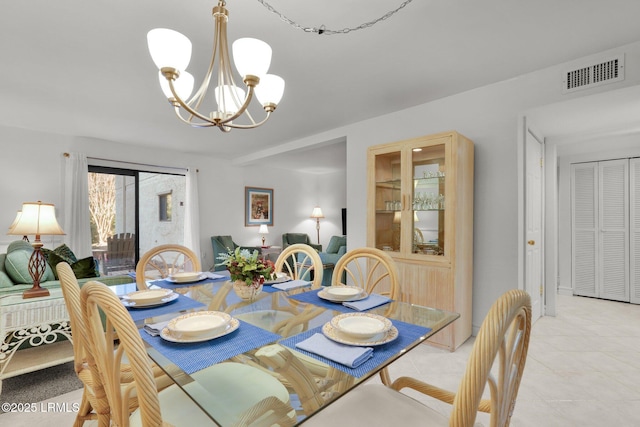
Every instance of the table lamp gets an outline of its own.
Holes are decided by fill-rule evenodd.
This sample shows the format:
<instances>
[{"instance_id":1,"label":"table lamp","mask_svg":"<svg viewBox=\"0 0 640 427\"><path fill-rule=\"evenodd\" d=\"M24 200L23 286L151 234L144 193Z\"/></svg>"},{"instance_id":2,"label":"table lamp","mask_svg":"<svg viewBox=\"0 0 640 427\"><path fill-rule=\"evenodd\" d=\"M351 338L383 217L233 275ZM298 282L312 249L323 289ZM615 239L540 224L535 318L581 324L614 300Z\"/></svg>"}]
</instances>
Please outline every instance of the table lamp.
<instances>
[{"instance_id":1,"label":"table lamp","mask_svg":"<svg viewBox=\"0 0 640 427\"><path fill-rule=\"evenodd\" d=\"M9 225L9 230L11 230L18 222L21 216L22 212L20 211L18 211L14 220L10 226ZM24 241L29 242L28 236L24 235L23 238Z\"/></svg>"},{"instance_id":2,"label":"table lamp","mask_svg":"<svg viewBox=\"0 0 640 427\"><path fill-rule=\"evenodd\" d=\"M53 204L39 202L27 202L23 203L21 212L8 232L9 235L17 235L24 236L33 234L36 237L32 245L34 249L28 264L29 272L33 280L33 288L26 290L23 294L23 298L30 298L46 296L50 294L48 289L40 287L40 282L46 269L46 261L41 251L43 245L40 239L40 235L63 235L65 234L57 222L55 215L55 208Z\"/></svg>"},{"instance_id":3,"label":"table lamp","mask_svg":"<svg viewBox=\"0 0 640 427\"><path fill-rule=\"evenodd\" d=\"M320 218L324 218L324 216L320 207L316 206L313 210L311 216L309 217L317 219L316 220L316 224L317 236L318 244L320 244L320 240L319 235L320 225L319 220Z\"/></svg>"},{"instance_id":4,"label":"table lamp","mask_svg":"<svg viewBox=\"0 0 640 427\"><path fill-rule=\"evenodd\" d=\"M266 247L265 242L265 235L269 233L268 226L265 224L261 224L258 231L262 236L262 247Z\"/></svg>"}]
</instances>

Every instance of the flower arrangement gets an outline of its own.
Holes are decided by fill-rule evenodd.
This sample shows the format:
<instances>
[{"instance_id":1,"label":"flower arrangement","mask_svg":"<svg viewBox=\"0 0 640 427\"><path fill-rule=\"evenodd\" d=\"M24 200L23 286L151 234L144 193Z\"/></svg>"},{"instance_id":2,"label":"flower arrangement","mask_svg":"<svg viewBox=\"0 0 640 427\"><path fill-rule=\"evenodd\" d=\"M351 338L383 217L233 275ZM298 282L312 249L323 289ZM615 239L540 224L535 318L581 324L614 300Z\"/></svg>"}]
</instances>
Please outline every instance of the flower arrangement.
<instances>
[{"instance_id":1,"label":"flower arrangement","mask_svg":"<svg viewBox=\"0 0 640 427\"><path fill-rule=\"evenodd\" d=\"M218 259L223 261L216 265L224 265L230 273L230 277L232 281L241 281L245 282L247 286L259 286L264 282L265 278L272 278L274 270L274 265L272 261L260 258L257 249L252 253L247 249L242 249L239 247L234 250L229 249L228 253L219 255Z\"/></svg>"}]
</instances>

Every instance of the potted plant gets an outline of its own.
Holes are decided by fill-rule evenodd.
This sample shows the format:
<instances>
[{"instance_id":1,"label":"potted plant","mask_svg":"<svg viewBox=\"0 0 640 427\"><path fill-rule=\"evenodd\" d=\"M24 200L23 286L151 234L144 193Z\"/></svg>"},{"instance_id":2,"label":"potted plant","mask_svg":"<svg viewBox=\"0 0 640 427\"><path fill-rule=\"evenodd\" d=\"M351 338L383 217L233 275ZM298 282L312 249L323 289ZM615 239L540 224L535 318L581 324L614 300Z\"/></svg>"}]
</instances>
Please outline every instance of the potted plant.
<instances>
[{"instance_id":1,"label":"potted plant","mask_svg":"<svg viewBox=\"0 0 640 427\"><path fill-rule=\"evenodd\" d=\"M274 264L270 260L266 260L259 257L258 251L249 252L251 251L239 247L234 250L230 250L226 253L220 254L217 259L221 261L218 265L224 265L230 273L230 277L233 284L234 292L243 299L251 299L260 293L265 279L271 279L274 271Z\"/></svg>"}]
</instances>

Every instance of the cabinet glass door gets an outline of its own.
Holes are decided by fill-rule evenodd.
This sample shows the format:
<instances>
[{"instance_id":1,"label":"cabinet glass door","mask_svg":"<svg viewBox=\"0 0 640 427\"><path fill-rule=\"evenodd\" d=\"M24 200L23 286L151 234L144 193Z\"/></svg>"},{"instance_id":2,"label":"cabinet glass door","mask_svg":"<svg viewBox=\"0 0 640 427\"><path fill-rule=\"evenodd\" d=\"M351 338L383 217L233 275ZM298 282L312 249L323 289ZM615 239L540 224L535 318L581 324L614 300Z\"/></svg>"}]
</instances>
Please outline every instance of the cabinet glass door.
<instances>
[{"instance_id":1,"label":"cabinet glass door","mask_svg":"<svg viewBox=\"0 0 640 427\"><path fill-rule=\"evenodd\" d=\"M400 222L402 209L401 174L401 151L397 151L389 153L375 155L375 247L382 250L389 251L400 251L401 224Z\"/></svg>"},{"instance_id":2,"label":"cabinet glass door","mask_svg":"<svg viewBox=\"0 0 640 427\"><path fill-rule=\"evenodd\" d=\"M417 253L438 256L443 256L445 252L445 204L446 196L445 179L446 175L445 152L445 143L432 146L412 148L412 208L413 214L411 218L413 234L412 253Z\"/></svg>"}]
</instances>

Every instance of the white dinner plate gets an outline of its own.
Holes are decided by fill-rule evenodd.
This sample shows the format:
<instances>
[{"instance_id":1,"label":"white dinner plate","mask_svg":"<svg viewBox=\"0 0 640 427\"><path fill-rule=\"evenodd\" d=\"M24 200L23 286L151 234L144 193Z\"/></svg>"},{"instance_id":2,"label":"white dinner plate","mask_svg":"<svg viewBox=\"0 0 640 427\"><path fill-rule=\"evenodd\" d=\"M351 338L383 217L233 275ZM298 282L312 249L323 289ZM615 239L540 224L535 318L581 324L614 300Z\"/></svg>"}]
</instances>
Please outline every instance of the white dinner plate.
<instances>
[{"instance_id":1,"label":"white dinner plate","mask_svg":"<svg viewBox=\"0 0 640 427\"><path fill-rule=\"evenodd\" d=\"M240 323L238 319L232 318L228 324L226 329L220 333L216 333L207 335L201 335L193 337L187 337L181 338L173 336L170 330L166 327L161 330L160 335L164 340L176 343L195 343L207 341L222 337L229 334L239 328Z\"/></svg>"},{"instance_id":2,"label":"white dinner plate","mask_svg":"<svg viewBox=\"0 0 640 427\"><path fill-rule=\"evenodd\" d=\"M332 326L330 322L327 322L322 329L323 334L328 338L339 343L354 346L366 347L382 345L393 341L398 337L399 333L396 327L392 326L387 332L377 335L369 339L359 339L343 334Z\"/></svg>"},{"instance_id":3,"label":"white dinner plate","mask_svg":"<svg viewBox=\"0 0 640 427\"><path fill-rule=\"evenodd\" d=\"M206 336L214 335L223 331L231 320L231 316L229 314L217 311L198 311L179 316L173 319L167 324L167 328L171 331L172 336L182 338L194 337L208 335Z\"/></svg>"},{"instance_id":4,"label":"white dinner plate","mask_svg":"<svg viewBox=\"0 0 640 427\"><path fill-rule=\"evenodd\" d=\"M351 339L363 340L364 339L370 339L385 333L393 326L390 320L382 316L370 313L359 313L347 313L334 316L330 322L333 328Z\"/></svg>"},{"instance_id":5,"label":"white dinner plate","mask_svg":"<svg viewBox=\"0 0 640 427\"><path fill-rule=\"evenodd\" d=\"M122 302L125 307L132 308L150 308L160 306L175 300L179 297L179 294L171 291L166 297L158 301L143 303L138 302L127 299L123 297Z\"/></svg>"},{"instance_id":6,"label":"white dinner plate","mask_svg":"<svg viewBox=\"0 0 640 427\"><path fill-rule=\"evenodd\" d=\"M338 303L347 302L357 301L362 300L368 297L369 296L367 292L366 291L362 291L362 293L356 296L349 299L337 299L332 295L328 293L327 293L325 289L323 289L318 292L318 297L329 301Z\"/></svg>"},{"instance_id":7,"label":"white dinner plate","mask_svg":"<svg viewBox=\"0 0 640 427\"><path fill-rule=\"evenodd\" d=\"M203 280L207 278L206 274L201 272L197 272L193 273L189 272L183 273L177 273L166 278L166 280L172 283L181 283L179 284L197 282Z\"/></svg>"}]
</instances>

